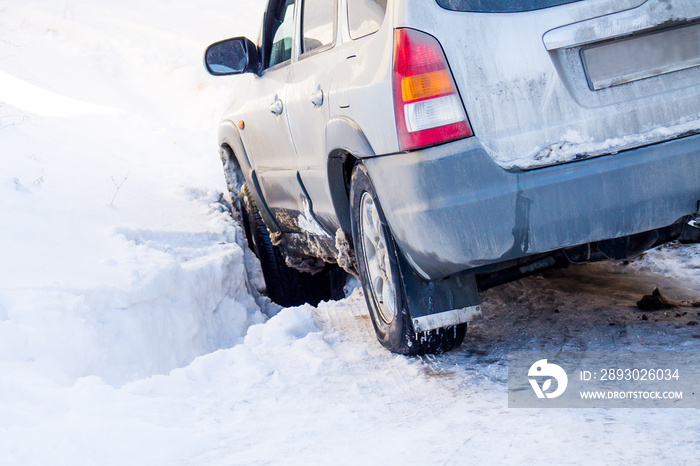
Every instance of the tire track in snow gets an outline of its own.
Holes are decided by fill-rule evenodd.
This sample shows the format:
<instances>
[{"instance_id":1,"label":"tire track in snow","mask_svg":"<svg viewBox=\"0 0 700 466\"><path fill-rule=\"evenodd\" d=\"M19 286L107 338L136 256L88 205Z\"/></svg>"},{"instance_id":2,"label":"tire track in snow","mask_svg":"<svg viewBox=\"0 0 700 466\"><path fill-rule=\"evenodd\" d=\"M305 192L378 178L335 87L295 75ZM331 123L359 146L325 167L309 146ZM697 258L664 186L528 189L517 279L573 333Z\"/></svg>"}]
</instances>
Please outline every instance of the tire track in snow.
<instances>
[{"instance_id":1,"label":"tire track in snow","mask_svg":"<svg viewBox=\"0 0 700 466\"><path fill-rule=\"evenodd\" d=\"M495 288L483 293L483 316L469 326L464 344L453 352L427 359L431 371L456 370L460 379L471 380L475 377L486 377L505 386L507 379L507 355L509 351L530 350L568 351L605 350L619 351L630 350L677 350L700 351L700 331L691 323L700 319L700 310L641 312L636 307L636 301L659 285L673 300L692 299L700 294L693 281L687 279L696 265L692 262L677 261L678 278L665 273L654 272L653 264L643 261L643 265L608 262L590 264L552 271ZM678 256L699 257L700 246L695 245L679 250ZM672 261L666 258L661 264L667 264ZM647 320L641 318L646 314Z\"/></svg>"},{"instance_id":2,"label":"tire track in snow","mask_svg":"<svg viewBox=\"0 0 700 466\"><path fill-rule=\"evenodd\" d=\"M333 303L321 303L313 313L318 327L333 339L333 346L339 358L346 362L350 377L359 388L370 397L376 409L384 409L388 399L397 396L401 397L411 391L410 382L416 375L406 371L407 362L404 358L387 352L376 339L361 289L357 288L351 296L342 301Z\"/></svg>"}]
</instances>

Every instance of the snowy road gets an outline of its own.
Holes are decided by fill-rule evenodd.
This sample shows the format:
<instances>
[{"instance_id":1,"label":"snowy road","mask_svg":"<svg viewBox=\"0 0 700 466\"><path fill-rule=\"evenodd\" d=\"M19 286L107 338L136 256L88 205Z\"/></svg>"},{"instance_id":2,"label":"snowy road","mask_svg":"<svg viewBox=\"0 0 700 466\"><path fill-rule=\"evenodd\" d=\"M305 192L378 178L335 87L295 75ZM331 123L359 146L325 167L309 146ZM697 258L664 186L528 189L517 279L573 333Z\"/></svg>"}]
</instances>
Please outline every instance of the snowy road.
<instances>
[{"instance_id":1,"label":"snowy road","mask_svg":"<svg viewBox=\"0 0 700 466\"><path fill-rule=\"evenodd\" d=\"M250 294L239 227L232 222L221 198L225 191L215 140L216 122L233 81L206 76L200 58L207 43L237 34L256 35L263 2L258 0L190 2L183 0L126 0L108 5L87 0L0 2L0 375L0 465L446 464L617 463L652 464L696 464L700 441L700 418L695 410L560 410L508 409L506 396L507 352L517 350L700 350L699 308L641 313L633 304L657 286L676 300L700 298L700 246L669 245L629 264L599 263L546 273L485 292L483 317L472 325L462 348L439 357L409 358L389 354L376 342L360 289L356 288L342 301L275 311Z\"/></svg>"}]
</instances>

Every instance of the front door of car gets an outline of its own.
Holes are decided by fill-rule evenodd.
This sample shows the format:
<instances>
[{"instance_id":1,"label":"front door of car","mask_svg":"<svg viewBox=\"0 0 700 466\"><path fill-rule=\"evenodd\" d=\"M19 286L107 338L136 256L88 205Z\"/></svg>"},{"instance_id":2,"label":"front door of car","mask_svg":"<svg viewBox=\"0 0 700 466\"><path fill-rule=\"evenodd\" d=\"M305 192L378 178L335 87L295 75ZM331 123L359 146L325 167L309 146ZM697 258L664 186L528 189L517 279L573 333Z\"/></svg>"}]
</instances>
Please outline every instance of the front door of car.
<instances>
[{"instance_id":1,"label":"front door of car","mask_svg":"<svg viewBox=\"0 0 700 466\"><path fill-rule=\"evenodd\" d=\"M333 234L335 222L335 212L332 205L327 176L326 127L329 117L328 95L332 73L337 61L337 54L335 46L337 31L337 0L301 0L300 23L299 56L297 61L291 65L288 78L287 93L289 124L298 159L298 169L300 177L311 201L311 205L307 207L307 215L311 208L315 218Z\"/></svg>"},{"instance_id":2,"label":"front door of car","mask_svg":"<svg viewBox=\"0 0 700 466\"><path fill-rule=\"evenodd\" d=\"M247 105L245 130L261 190L269 209L283 232L298 231L297 219L303 208L303 191L297 177L297 159L294 144L291 138L287 116L286 84L291 70L293 37L295 29L295 0L281 0L270 6L267 13L264 33L268 39L262 43L268 50L263 51L265 68L260 77L255 78L250 88L251 92Z\"/></svg>"}]
</instances>

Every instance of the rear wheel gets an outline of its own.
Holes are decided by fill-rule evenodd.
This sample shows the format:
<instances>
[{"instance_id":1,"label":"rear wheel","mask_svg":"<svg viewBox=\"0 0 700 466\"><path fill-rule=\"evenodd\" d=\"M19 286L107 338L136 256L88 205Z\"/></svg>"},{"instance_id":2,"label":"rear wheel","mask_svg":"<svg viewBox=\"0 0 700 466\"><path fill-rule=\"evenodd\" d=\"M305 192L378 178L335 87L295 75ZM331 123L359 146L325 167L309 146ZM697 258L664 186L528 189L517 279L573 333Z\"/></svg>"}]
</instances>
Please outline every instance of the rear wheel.
<instances>
[{"instance_id":1,"label":"rear wheel","mask_svg":"<svg viewBox=\"0 0 700 466\"><path fill-rule=\"evenodd\" d=\"M261 217L257 206L246 184L243 184L240 194L241 218L250 249L255 253L260 262L267 289L267 293L272 301L282 306L294 306L308 303L316 306L320 301L327 300L337 297L338 285L342 289L338 276L338 268L329 264L321 271L315 274L303 273L286 265L283 254L278 247L272 244L269 232Z\"/></svg>"},{"instance_id":2,"label":"rear wheel","mask_svg":"<svg viewBox=\"0 0 700 466\"><path fill-rule=\"evenodd\" d=\"M459 325L418 333L414 331L411 317L406 302L405 286L400 273L397 248L367 172L363 165L359 164L353 170L350 196L352 215L352 232L359 272L366 301L377 337L381 344L393 352L409 355L446 352L460 345L464 339L466 324Z\"/></svg>"}]
</instances>

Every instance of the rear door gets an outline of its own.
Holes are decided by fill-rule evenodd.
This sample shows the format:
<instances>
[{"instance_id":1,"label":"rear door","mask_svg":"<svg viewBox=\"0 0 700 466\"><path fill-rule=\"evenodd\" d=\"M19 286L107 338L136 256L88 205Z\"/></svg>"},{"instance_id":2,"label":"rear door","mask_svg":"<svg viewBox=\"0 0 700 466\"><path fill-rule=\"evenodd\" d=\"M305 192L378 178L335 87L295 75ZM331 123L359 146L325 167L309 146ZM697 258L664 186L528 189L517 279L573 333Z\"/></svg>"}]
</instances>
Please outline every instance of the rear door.
<instances>
[{"instance_id":1,"label":"rear door","mask_svg":"<svg viewBox=\"0 0 700 466\"><path fill-rule=\"evenodd\" d=\"M335 215L331 200L327 176L326 127L329 117L329 92L332 74L337 62L336 38L337 34L337 0L301 0L300 11L300 38L298 59L291 67L287 92L289 124L296 150L299 175L311 200L304 213L308 220L312 221L310 213L324 225L335 225Z\"/></svg>"}]
</instances>

